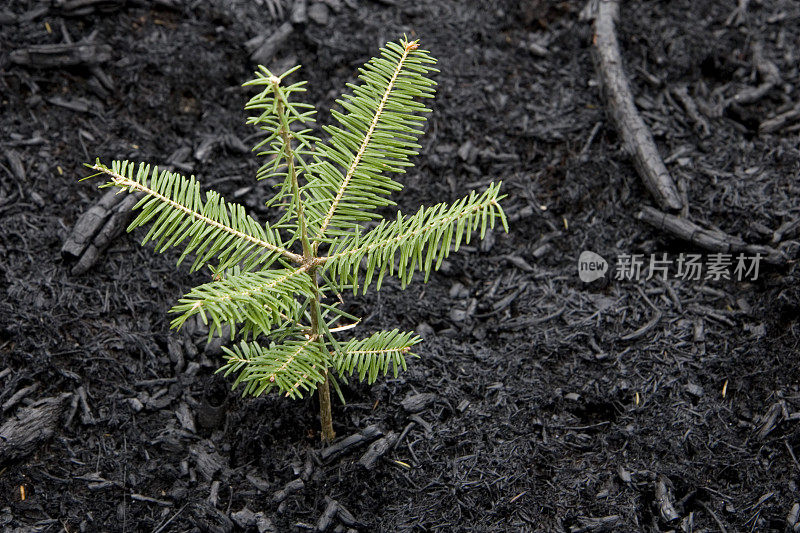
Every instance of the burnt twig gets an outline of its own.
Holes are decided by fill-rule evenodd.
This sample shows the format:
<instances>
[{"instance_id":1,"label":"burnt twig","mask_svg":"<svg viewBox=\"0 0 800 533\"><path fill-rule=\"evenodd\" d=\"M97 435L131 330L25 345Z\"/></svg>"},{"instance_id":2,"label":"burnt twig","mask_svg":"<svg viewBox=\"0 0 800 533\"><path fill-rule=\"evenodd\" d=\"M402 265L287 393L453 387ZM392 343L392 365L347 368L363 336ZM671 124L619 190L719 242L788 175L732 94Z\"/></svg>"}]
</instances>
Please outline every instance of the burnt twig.
<instances>
[{"instance_id":1,"label":"burnt twig","mask_svg":"<svg viewBox=\"0 0 800 533\"><path fill-rule=\"evenodd\" d=\"M379 459L389 451L393 446L397 439L397 435L394 431L390 432L384 437L371 444L366 453L359 460L358 464L367 470L372 470Z\"/></svg>"},{"instance_id":2,"label":"burnt twig","mask_svg":"<svg viewBox=\"0 0 800 533\"><path fill-rule=\"evenodd\" d=\"M324 463L329 461L364 443L379 437L384 433L375 425L370 425L360 432L345 438L324 449L320 453L320 457Z\"/></svg>"},{"instance_id":3,"label":"burnt twig","mask_svg":"<svg viewBox=\"0 0 800 533\"><path fill-rule=\"evenodd\" d=\"M800 119L800 103L791 109L767 119L762 122L759 127L759 133L773 133L790 124Z\"/></svg>"},{"instance_id":4,"label":"burnt twig","mask_svg":"<svg viewBox=\"0 0 800 533\"><path fill-rule=\"evenodd\" d=\"M85 65L89 66L98 65L111 59L111 45L88 42L80 42L78 43L71 43L36 45L12 51L9 57L12 62L20 65L36 67L54 67L59 68L69 66Z\"/></svg>"},{"instance_id":5,"label":"burnt twig","mask_svg":"<svg viewBox=\"0 0 800 533\"><path fill-rule=\"evenodd\" d=\"M662 209L669 211L680 211L683 203L673 181L660 156L649 129L642 119L636 108L628 81L623 71L621 54L616 34L615 23L619 13L619 3L615 0L604 0L597 3L594 15L594 40L593 55L609 113L626 146L645 185Z\"/></svg>"},{"instance_id":6,"label":"burnt twig","mask_svg":"<svg viewBox=\"0 0 800 533\"><path fill-rule=\"evenodd\" d=\"M703 249L714 252L728 253L743 252L750 254L759 253L768 264L785 264L785 257L777 250L768 246L761 245L747 244L739 238L722 232L705 229L690 220L662 212L649 206L644 206L640 212L636 214L636 218L645 222L676 237L689 242Z\"/></svg>"},{"instance_id":7,"label":"burnt twig","mask_svg":"<svg viewBox=\"0 0 800 533\"><path fill-rule=\"evenodd\" d=\"M731 98L730 102L737 104L750 104L759 100L781 81L781 77L778 67L764 55L763 48L760 42L757 41L752 44L753 58L753 63L762 80L760 84L756 87L749 87L740 91Z\"/></svg>"}]
</instances>

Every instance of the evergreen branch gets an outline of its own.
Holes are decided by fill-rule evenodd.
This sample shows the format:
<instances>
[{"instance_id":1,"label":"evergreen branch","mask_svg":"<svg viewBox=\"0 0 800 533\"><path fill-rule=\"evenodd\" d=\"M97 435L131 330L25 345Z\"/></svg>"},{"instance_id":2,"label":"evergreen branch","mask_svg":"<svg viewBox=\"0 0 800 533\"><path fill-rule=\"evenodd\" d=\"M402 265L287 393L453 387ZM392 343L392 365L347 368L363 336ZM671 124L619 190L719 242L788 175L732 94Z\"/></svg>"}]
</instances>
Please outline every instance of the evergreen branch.
<instances>
[{"instance_id":1,"label":"evergreen branch","mask_svg":"<svg viewBox=\"0 0 800 533\"><path fill-rule=\"evenodd\" d=\"M329 359L318 338L312 335L302 340L288 340L283 343L265 348L254 342L242 342L231 349L223 346L226 357L226 364L217 371L227 376L238 371L239 375L233 384L234 388L241 383L245 385L243 394L257 396L272 389L277 388L291 398L301 398L304 391L313 391L325 378L323 373Z\"/></svg>"},{"instance_id":2,"label":"evergreen branch","mask_svg":"<svg viewBox=\"0 0 800 533\"><path fill-rule=\"evenodd\" d=\"M363 382L366 376L368 385L374 383L380 373L386 375L392 365L394 377L398 377L399 369L406 370L406 355L418 357L409 350L416 344L421 342L421 338L413 332L402 332L395 330L378 332L365 339L353 339L346 343L341 345L340 351L333 354L333 365L341 376L349 375L357 371L359 380Z\"/></svg>"},{"instance_id":3,"label":"evergreen branch","mask_svg":"<svg viewBox=\"0 0 800 533\"><path fill-rule=\"evenodd\" d=\"M299 66L291 69L279 76L274 75L270 70L260 65L255 79L246 82L243 86L267 86L262 92L252 98L244 108L248 110L264 110L259 116L249 117L248 123L256 125L269 132L268 136L258 143L253 150L258 150L266 145L266 148L257 155L271 156L271 160L258 169L257 180L274 177L281 180L279 190L267 204L268 206L277 204L288 207L285 219L293 215L300 197L295 193L300 175L309 169L304 156L310 157L313 152L313 143L319 139L309 134L311 130L293 127L298 123L304 126L309 122L314 122L315 108L310 104L291 102L289 97L296 92L305 92L305 80L285 87L281 85L284 78L297 70ZM292 141L297 141L298 147L292 147Z\"/></svg>"},{"instance_id":4,"label":"evergreen branch","mask_svg":"<svg viewBox=\"0 0 800 533\"><path fill-rule=\"evenodd\" d=\"M409 52L416 47L416 43L407 43L404 47L403 53L394 70L383 95L378 105L372 120L361 144L353 160L348 169L346 174L318 232L317 237L321 238L324 234L355 171L363 156L366 149L370 142L385 105L390 95L398 75L402 69Z\"/></svg>"},{"instance_id":5,"label":"evergreen branch","mask_svg":"<svg viewBox=\"0 0 800 533\"><path fill-rule=\"evenodd\" d=\"M222 335L222 326L224 322L231 326L231 339L235 337L237 324L246 324L239 333L244 337L270 333L274 325L288 321L296 325L300 319L300 305L295 299L295 295L299 294L307 298L313 297L312 287L307 272L311 265L307 264L297 269L275 269L258 272L247 272L195 287L169 311L180 315L171 322L171 327L180 328L190 316L199 314L205 324L209 324L209 338L218 333Z\"/></svg>"},{"instance_id":6,"label":"evergreen branch","mask_svg":"<svg viewBox=\"0 0 800 533\"><path fill-rule=\"evenodd\" d=\"M383 221L374 229L363 235L357 233L352 238L339 240L328 256L319 259L334 278L339 280L340 285L352 285L355 294L359 289L359 269L362 259L366 258L367 270L363 290L367 289L377 269L378 273L377 288L379 289L385 273L394 274L396 253L400 252L398 275L404 287L409 283L417 269L424 271L426 282L432 269L438 269L454 243L454 251L458 249L463 238L469 244L472 232L480 229L480 238L484 237L487 227L493 228L498 217L507 232L507 220L499 202L503 197L499 195L500 183L493 183L479 196L474 192L451 205L440 204L427 208L423 207L414 215L406 217L400 212L394 222Z\"/></svg>"},{"instance_id":7,"label":"evergreen branch","mask_svg":"<svg viewBox=\"0 0 800 533\"><path fill-rule=\"evenodd\" d=\"M428 65L435 62L425 51L419 50L417 41L389 43L381 51L381 57L370 60L363 68L359 77L363 83L358 86L347 84L354 92L336 101L349 113L343 114L333 109L332 114L343 127L329 126L322 127L330 136L328 143L317 142L312 169L315 177L303 188L312 200L310 227L316 228L313 239L315 249L326 240L326 233L334 232L341 235L356 227L360 221L377 217L371 210L377 207L394 204L385 196L402 188L401 184L383 175L388 172L403 172L405 167L412 165L408 157L416 154L419 147L415 142L422 133L418 126L425 120L421 114L428 111L422 104L414 101L415 97L432 97L434 82L425 77L426 72L436 70Z\"/></svg>"},{"instance_id":8,"label":"evergreen branch","mask_svg":"<svg viewBox=\"0 0 800 533\"><path fill-rule=\"evenodd\" d=\"M157 166L150 173L150 165L140 164L134 178L134 165L126 161L114 161L110 169L98 161L91 168L110 177L110 181L105 186L115 186L128 191L140 191L148 195L134 208L141 208L141 212L128 228L128 232L150 221L156 214L160 215L143 241L159 239L156 249L160 251L180 244L188 238L189 242L178 262L183 261L188 254L195 252L196 258L191 271L196 270L216 256L220 259L220 270L247 259L250 266L256 263L268 263L279 256L297 263L303 263L303 257L282 247L278 233L266 225L262 228L260 224L246 214L243 206L227 202L213 191L206 193L206 202L201 201L199 183L192 177L188 179L183 176L165 170L159 174ZM267 253L258 255L260 249Z\"/></svg>"}]
</instances>

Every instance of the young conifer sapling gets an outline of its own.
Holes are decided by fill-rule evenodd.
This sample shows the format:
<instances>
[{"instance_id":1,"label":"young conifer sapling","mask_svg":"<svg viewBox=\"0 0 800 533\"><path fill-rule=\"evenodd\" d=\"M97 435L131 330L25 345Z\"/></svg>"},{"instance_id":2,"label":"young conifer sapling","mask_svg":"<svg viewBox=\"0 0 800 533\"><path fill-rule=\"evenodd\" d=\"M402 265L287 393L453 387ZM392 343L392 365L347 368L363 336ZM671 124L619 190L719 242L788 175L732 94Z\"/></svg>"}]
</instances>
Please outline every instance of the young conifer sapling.
<instances>
[{"instance_id":1,"label":"young conifer sapling","mask_svg":"<svg viewBox=\"0 0 800 533\"><path fill-rule=\"evenodd\" d=\"M315 136L307 126L314 121L314 107L294 100L306 82L286 84L285 80L298 66L279 76L262 67L246 85L264 87L244 108L255 113L247 120L267 133L254 149L268 158L256 178L276 181L277 192L266 204L281 211L274 223L262 223L249 216L241 205L225 201L216 191L201 192L199 181L147 165L114 160L109 167L98 161L90 167L109 179L102 187L115 186L128 193L141 192L146 196L134 207L140 211L127 230L149 225L143 244L155 240L157 252L181 245L183 250L178 263L193 256L192 271L208 267L213 279L190 290L172 309L172 327L178 327L197 314L209 328L209 340L228 325L233 347L224 347L225 361L218 372L237 375L233 386L243 385L243 394L257 396L275 389L294 399L317 389L323 440L333 440L330 385L340 392L337 382L354 374L371 384L391 369L396 377L421 338L413 332L381 331L362 338L341 339L340 335L359 321L341 308L341 293L366 291L374 279L379 290L385 275L398 277L404 289L418 270L427 278L444 260L476 231L482 236L499 219L507 232L507 221L501 206L500 183L491 183L483 193L472 192L454 203L422 207L413 215L398 213L394 219L364 224L379 218L374 209L394 204L388 196L403 186L392 177L414 164L408 159L416 154L427 108L419 101L433 96L435 83L427 77L436 61L414 41L390 42L360 70L359 85L348 84L350 91L336 101L342 110L330 110L337 124L323 126L325 139Z\"/></svg>"}]
</instances>

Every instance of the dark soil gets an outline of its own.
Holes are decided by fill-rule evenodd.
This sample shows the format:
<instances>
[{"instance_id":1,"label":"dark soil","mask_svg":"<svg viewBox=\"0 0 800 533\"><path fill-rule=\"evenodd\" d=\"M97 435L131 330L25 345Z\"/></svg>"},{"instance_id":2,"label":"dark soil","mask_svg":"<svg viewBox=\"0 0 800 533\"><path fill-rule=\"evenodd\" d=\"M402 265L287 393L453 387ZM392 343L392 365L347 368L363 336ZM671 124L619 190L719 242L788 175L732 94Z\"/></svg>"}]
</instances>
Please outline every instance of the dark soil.
<instances>
[{"instance_id":1,"label":"dark soil","mask_svg":"<svg viewBox=\"0 0 800 533\"><path fill-rule=\"evenodd\" d=\"M591 57L592 26L578 18L583 2L546 0L516 2L356 0L310 2L289 38L267 62L277 71L299 62L322 124L337 94L383 43L408 33L439 58L438 92L420 157L396 199L404 212L503 179L511 228L452 256L428 284L416 283L403 292L396 282L351 304L367 329L415 328L426 337L418 358L400 378L344 388L347 404L334 407L334 427L341 438L373 426L401 437L371 471L357 464L371 439L323 462L315 398L295 402L276 396L242 400L215 371L220 357L189 331L171 332L166 311L187 289L209 277L173 267L178 254L157 255L137 244L145 233L119 236L87 273L76 275L59 251L80 216L101 199L82 163L118 158L166 163L187 147L181 167L266 220L267 186L252 179L260 162L245 149L257 140L241 109L253 91L241 87L256 68L243 44L289 20L291 8L280 0L88 2L88 12L70 10L80 2L12 1L0 9L0 418L5 424L47 398L58 420L26 456L0 451L0 529L7 531L303 531L315 529L373 531L786 531L800 496L800 278L795 261L800 210L800 129L793 123L771 134L758 133L760 121L792 108L800 96L800 6L791 0L751 3L741 18L728 20L737 1L624 2L619 26L626 67L638 105L671 172L685 190L694 220L754 243L776 243L791 259L786 265L763 266L756 281L579 281L576 268L579 252L590 249L612 261L622 253L703 253L635 220L637 209L652 203L605 114ZM110 45L103 64L46 67L12 61L14 50L68 40ZM781 82L755 103L723 106L736 92L761 82L751 49L757 41L780 72ZM699 132L671 91L685 85L710 125L708 136ZM402 400L419 393L433 394L417 414L404 409Z\"/></svg>"}]
</instances>

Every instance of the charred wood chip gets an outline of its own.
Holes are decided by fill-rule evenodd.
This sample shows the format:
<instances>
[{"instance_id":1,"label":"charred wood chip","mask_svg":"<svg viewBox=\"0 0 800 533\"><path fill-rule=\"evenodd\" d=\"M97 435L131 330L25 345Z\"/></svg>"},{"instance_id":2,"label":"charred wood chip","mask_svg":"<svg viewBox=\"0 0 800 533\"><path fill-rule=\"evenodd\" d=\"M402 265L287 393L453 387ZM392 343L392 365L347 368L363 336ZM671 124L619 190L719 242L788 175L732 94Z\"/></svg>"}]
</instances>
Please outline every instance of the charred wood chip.
<instances>
[{"instance_id":1,"label":"charred wood chip","mask_svg":"<svg viewBox=\"0 0 800 533\"><path fill-rule=\"evenodd\" d=\"M14 177L22 183L25 179L26 175L23 163L21 158L17 152L7 148L4 152Z\"/></svg>"},{"instance_id":2,"label":"charred wood chip","mask_svg":"<svg viewBox=\"0 0 800 533\"><path fill-rule=\"evenodd\" d=\"M196 433L195 421L187 403L182 402L175 411L176 416L182 428L192 433Z\"/></svg>"},{"instance_id":3,"label":"charred wood chip","mask_svg":"<svg viewBox=\"0 0 800 533\"><path fill-rule=\"evenodd\" d=\"M45 5L40 7L31 9L18 17L18 22L30 22L39 18L44 15L48 13L49 7Z\"/></svg>"},{"instance_id":4,"label":"charred wood chip","mask_svg":"<svg viewBox=\"0 0 800 533\"><path fill-rule=\"evenodd\" d=\"M0 12L0 25L13 24L17 23L17 16L11 12L3 8Z\"/></svg>"},{"instance_id":5,"label":"charred wood chip","mask_svg":"<svg viewBox=\"0 0 800 533\"><path fill-rule=\"evenodd\" d=\"M261 478L254 475L249 474L245 476L247 480L260 491L265 492L269 491L269 483L265 480Z\"/></svg>"},{"instance_id":6,"label":"charred wood chip","mask_svg":"<svg viewBox=\"0 0 800 533\"><path fill-rule=\"evenodd\" d=\"M655 488L655 493L656 499L655 503L658 507L662 520L668 524L672 524L676 522L680 519L680 515L676 511L673 503L673 499L671 491L669 487L669 482L667 478L663 476L659 476Z\"/></svg>"},{"instance_id":7,"label":"charred wood chip","mask_svg":"<svg viewBox=\"0 0 800 533\"><path fill-rule=\"evenodd\" d=\"M71 16L82 16L91 14L96 10L102 13L110 13L118 10L125 5L125 0L56 0L53 5L60 10L64 15Z\"/></svg>"},{"instance_id":8,"label":"charred wood chip","mask_svg":"<svg viewBox=\"0 0 800 533\"><path fill-rule=\"evenodd\" d=\"M82 42L80 43L71 43L36 45L15 50L10 53L9 58L13 63L26 66L47 68L52 67L57 68L82 65L89 66L101 64L111 59L111 46L104 44Z\"/></svg>"},{"instance_id":9,"label":"charred wood chip","mask_svg":"<svg viewBox=\"0 0 800 533\"><path fill-rule=\"evenodd\" d=\"M14 417L6 421L0 428L0 463L21 458L33 453L42 443L52 437L60 421L66 402L70 397L70 393L65 393L58 396L42 399L18 411Z\"/></svg>"},{"instance_id":10,"label":"charred wood chip","mask_svg":"<svg viewBox=\"0 0 800 533\"><path fill-rule=\"evenodd\" d=\"M260 40L252 39L244 46L252 48L251 58L254 62L265 64L271 60L277 51L285 42L293 32L293 27L292 23L287 21L278 28L270 35L266 37L261 37Z\"/></svg>"},{"instance_id":11,"label":"charred wood chip","mask_svg":"<svg viewBox=\"0 0 800 533\"><path fill-rule=\"evenodd\" d=\"M61 251L62 257L68 262L76 262L71 271L75 276L86 272L94 265L100 255L114 239L123 233L134 214L132 208L143 196L140 192L129 195L123 194L115 189L107 192L98 203L81 216L63 245Z\"/></svg>"},{"instance_id":12,"label":"charred wood chip","mask_svg":"<svg viewBox=\"0 0 800 533\"><path fill-rule=\"evenodd\" d=\"M771 405L766 414L761 417L761 422L757 434L758 438L763 440L767 435L775 429L779 421L779 417L786 408L782 402L776 402Z\"/></svg>"},{"instance_id":13,"label":"charred wood chip","mask_svg":"<svg viewBox=\"0 0 800 533\"><path fill-rule=\"evenodd\" d=\"M392 448L398 437L395 432L390 432L389 434L371 444L366 453L362 456L358 462L360 466L367 470L373 470L378 460L382 457Z\"/></svg>"},{"instance_id":14,"label":"charred wood chip","mask_svg":"<svg viewBox=\"0 0 800 533\"><path fill-rule=\"evenodd\" d=\"M30 385L19 390L11 396L8 400L3 403L2 408L3 413L15 406L25 397L30 394L34 392L38 389L38 383L34 383Z\"/></svg>"},{"instance_id":15,"label":"charred wood chip","mask_svg":"<svg viewBox=\"0 0 800 533\"><path fill-rule=\"evenodd\" d=\"M607 531L611 531L617 524L621 518L619 515L609 515L602 517L582 517L578 519L578 525L572 526L570 529L570 533L583 533Z\"/></svg>"},{"instance_id":16,"label":"charred wood chip","mask_svg":"<svg viewBox=\"0 0 800 533\"><path fill-rule=\"evenodd\" d=\"M326 507L319 519L316 526L316 531L321 533L329 530L333 523L338 511L338 502L327 496L326 495L325 500L327 503Z\"/></svg>"},{"instance_id":17,"label":"charred wood chip","mask_svg":"<svg viewBox=\"0 0 800 533\"><path fill-rule=\"evenodd\" d=\"M223 512L215 508L209 502L201 501L193 504L190 511L190 519L193 524L204 533L229 533L233 530L234 524Z\"/></svg>"},{"instance_id":18,"label":"charred wood chip","mask_svg":"<svg viewBox=\"0 0 800 533\"><path fill-rule=\"evenodd\" d=\"M436 395L432 393L420 393L418 394L409 394L401 403L402 407L409 413L417 413L422 411L432 405L436 398Z\"/></svg>"},{"instance_id":19,"label":"charred wood chip","mask_svg":"<svg viewBox=\"0 0 800 533\"><path fill-rule=\"evenodd\" d=\"M219 473L222 476L227 476L229 470L224 458L215 451L202 443L199 443L191 448L192 457L194 457L197 469L204 479L209 482Z\"/></svg>"},{"instance_id":20,"label":"charred wood chip","mask_svg":"<svg viewBox=\"0 0 800 533\"><path fill-rule=\"evenodd\" d=\"M365 527L365 525L357 520L352 513L340 504L339 504L337 508L337 515L340 522L345 526L349 528L354 528L359 529Z\"/></svg>"},{"instance_id":21,"label":"charred wood chip","mask_svg":"<svg viewBox=\"0 0 800 533\"><path fill-rule=\"evenodd\" d=\"M794 531L798 530L796 526L800 523L800 503L794 503L794 504L787 515L787 524L790 529Z\"/></svg>"},{"instance_id":22,"label":"charred wood chip","mask_svg":"<svg viewBox=\"0 0 800 533\"><path fill-rule=\"evenodd\" d=\"M328 24L330 15L328 6L325 4L320 2L316 2L308 8L308 17L315 23L324 26Z\"/></svg>"},{"instance_id":23,"label":"charred wood chip","mask_svg":"<svg viewBox=\"0 0 800 533\"><path fill-rule=\"evenodd\" d=\"M282 489L277 491L273 494L272 501L273 503L278 504L284 501L291 495L304 489L305 485L302 479L298 478L290 482Z\"/></svg>"},{"instance_id":24,"label":"charred wood chip","mask_svg":"<svg viewBox=\"0 0 800 533\"><path fill-rule=\"evenodd\" d=\"M371 441L383 435L383 433L376 425L370 425L358 433L349 436L339 441L324 449L320 453L320 457L323 462L327 462L357 447L366 442Z\"/></svg>"},{"instance_id":25,"label":"charred wood chip","mask_svg":"<svg viewBox=\"0 0 800 533\"><path fill-rule=\"evenodd\" d=\"M790 124L800 119L800 104L791 109L767 119L760 124L758 129L760 133L773 133Z\"/></svg>"},{"instance_id":26,"label":"charred wood chip","mask_svg":"<svg viewBox=\"0 0 800 533\"><path fill-rule=\"evenodd\" d=\"M302 24L306 23L308 19L307 12L307 0L295 0L292 4L291 12L290 17L290 21L294 24Z\"/></svg>"}]
</instances>

